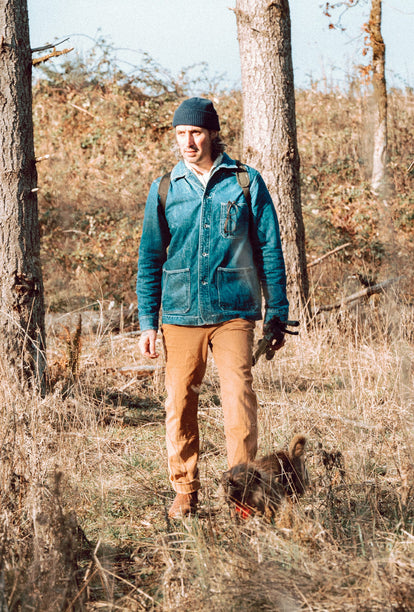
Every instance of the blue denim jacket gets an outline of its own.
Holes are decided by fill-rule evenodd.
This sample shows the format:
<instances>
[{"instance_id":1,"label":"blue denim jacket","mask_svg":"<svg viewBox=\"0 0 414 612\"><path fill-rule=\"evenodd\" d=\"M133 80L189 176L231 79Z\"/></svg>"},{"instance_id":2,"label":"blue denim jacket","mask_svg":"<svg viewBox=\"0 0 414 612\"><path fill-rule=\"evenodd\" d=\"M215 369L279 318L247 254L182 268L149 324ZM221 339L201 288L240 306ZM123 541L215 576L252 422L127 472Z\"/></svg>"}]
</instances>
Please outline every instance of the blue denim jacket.
<instances>
[{"instance_id":1,"label":"blue denim jacket","mask_svg":"<svg viewBox=\"0 0 414 612\"><path fill-rule=\"evenodd\" d=\"M151 186L146 205L142 236L139 251L137 286L139 321L142 330L158 328L160 309L163 323L196 326L218 323L235 318L258 320L262 318L262 292L265 303L265 322L275 315L286 321L288 314L288 303L286 295L286 278L277 217L270 195L260 174L246 165L250 179L251 207L247 203L236 176L237 164L225 153L221 162L213 171L205 189L193 172L181 161L173 168L165 212L158 198L159 177Z\"/></svg>"}]
</instances>

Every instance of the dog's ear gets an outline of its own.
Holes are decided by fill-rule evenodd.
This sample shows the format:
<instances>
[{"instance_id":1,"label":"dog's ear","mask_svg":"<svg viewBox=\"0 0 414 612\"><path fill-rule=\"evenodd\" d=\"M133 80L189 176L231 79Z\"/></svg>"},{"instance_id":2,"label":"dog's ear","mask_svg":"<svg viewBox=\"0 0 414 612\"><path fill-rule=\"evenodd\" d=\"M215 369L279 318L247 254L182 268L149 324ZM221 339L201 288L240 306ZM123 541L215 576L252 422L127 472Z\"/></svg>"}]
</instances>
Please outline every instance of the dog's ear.
<instances>
[{"instance_id":1,"label":"dog's ear","mask_svg":"<svg viewBox=\"0 0 414 612\"><path fill-rule=\"evenodd\" d=\"M289 455L291 459L293 459L301 457L305 453L306 438L304 435L296 434L293 438L289 446Z\"/></svg>"}]
</instances>

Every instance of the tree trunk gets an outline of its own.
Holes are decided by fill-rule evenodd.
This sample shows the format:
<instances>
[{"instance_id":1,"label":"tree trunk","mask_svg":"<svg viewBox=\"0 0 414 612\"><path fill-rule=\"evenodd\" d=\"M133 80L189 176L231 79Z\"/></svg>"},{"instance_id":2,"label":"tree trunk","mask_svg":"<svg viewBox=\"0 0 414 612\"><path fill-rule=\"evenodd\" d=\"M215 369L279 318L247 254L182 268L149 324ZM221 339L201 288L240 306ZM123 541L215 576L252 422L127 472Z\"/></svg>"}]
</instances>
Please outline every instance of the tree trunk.
<instances>
[{"instance_id":1,"label":"tree trunk","mask_svg":"<svg viewBox=\"0 0 414 612\"><path fill-rule=\"evenodd\" d=\"M300 197L300 164L297 143L291 40L290 12L288 0L237 0L235 10L237 23L241 62L244 122L244 160L260 171L267 185L276 208L279 219L282 243L287 271L287 290L293 316L298 316L308 309L308 280L305 250L305 236Z\"/></svg>"},{"instance_id":2,"label":"tree trunk","mask_svg":"<svg viewBox=\"0 0 414 612\"><path fill-rule=\"evenodd\" d=\"M0 124L0 363L3 367L3 375L12 376L22 383L29 382L43 385L45 365L45 341L43 287L40 260L40 242L36 188L37 182L33 138L31 77L31 54L29 36L27 0L0 0L0 88L1 99Z\"/></svg>"},{"instance_id":3,"label":"tree trunk","mask_svg":"<svg viewBox=\"0 0 414 612\"><path fill-rule=\"evenodd\" d=\"M372 191L382 199L386 199L387 195L387 94L385 74L385 46L381 32L382 8L382 0L372 0L370 17L368 27L373 55L372 63L373 75L374 105L375 110L374 115L375 119L374 130L373 166L371 184Z\"/></svg>"}]
</instances>

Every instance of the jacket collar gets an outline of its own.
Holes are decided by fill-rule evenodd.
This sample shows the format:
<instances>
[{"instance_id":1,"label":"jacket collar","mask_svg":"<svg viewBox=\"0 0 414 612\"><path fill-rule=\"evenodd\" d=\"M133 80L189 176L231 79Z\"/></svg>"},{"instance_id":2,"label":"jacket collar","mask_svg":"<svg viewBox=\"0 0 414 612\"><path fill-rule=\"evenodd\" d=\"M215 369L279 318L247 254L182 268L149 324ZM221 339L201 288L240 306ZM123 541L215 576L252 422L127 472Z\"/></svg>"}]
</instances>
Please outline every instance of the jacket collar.
<instances>
[{"instance_id":1,"label":"jacket collar","mask_svg":"<svg viewBox=\"0 0 414 612\"><path fill-rule=\"evenodd\" d=\"M171 172L171 180L177 180L183 178L192 174L192 171L185 165L184 161L180 160L174 167ZM237 168L236 162L225 153L223 153L223 157L221 163L214 170L215 173L217 170L223 168L232 170Z\"/></svg>"}]
</instances>

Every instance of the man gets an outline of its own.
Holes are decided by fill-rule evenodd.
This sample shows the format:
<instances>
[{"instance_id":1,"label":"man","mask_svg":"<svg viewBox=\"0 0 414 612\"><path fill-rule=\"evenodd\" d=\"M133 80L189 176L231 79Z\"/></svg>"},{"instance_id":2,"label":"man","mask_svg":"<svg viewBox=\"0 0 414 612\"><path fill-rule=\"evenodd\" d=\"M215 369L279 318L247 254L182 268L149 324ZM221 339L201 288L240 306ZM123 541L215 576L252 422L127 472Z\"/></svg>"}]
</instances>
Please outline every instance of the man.
<instances>
[{"instance_id":1,"label":"man","mask_svg":"<svg viewBox=\"0 0 414 612\"><path fill-rule=\"evenodd\" d=\"M137 286L139 318L141 330L140 349L145 357L157 358L156 341L160 310L162 310L162 332L166 361L165 383L167 392L166 409L166 439L170 480L177 495L168 513L172 519L195 512L200 485L198 469L199 441L197 410L199 389L205 373L208 347L212 352L220 378L228 467L254 459L257 449L257 401L252 386L252 355L255 321L261 319L262 291L265 301L265 323L275 315L287 321L286 277L277 217L268 191L259 173L248 166L250 199L237 180L238 164L222 151L219 118L211 101L196 97L184 101L177 109L173 118L177 143L182 159L172 170L165 208L158 192L160 179L152 183L146 206L139 255Z\"/></svg>"}]
</instances>

